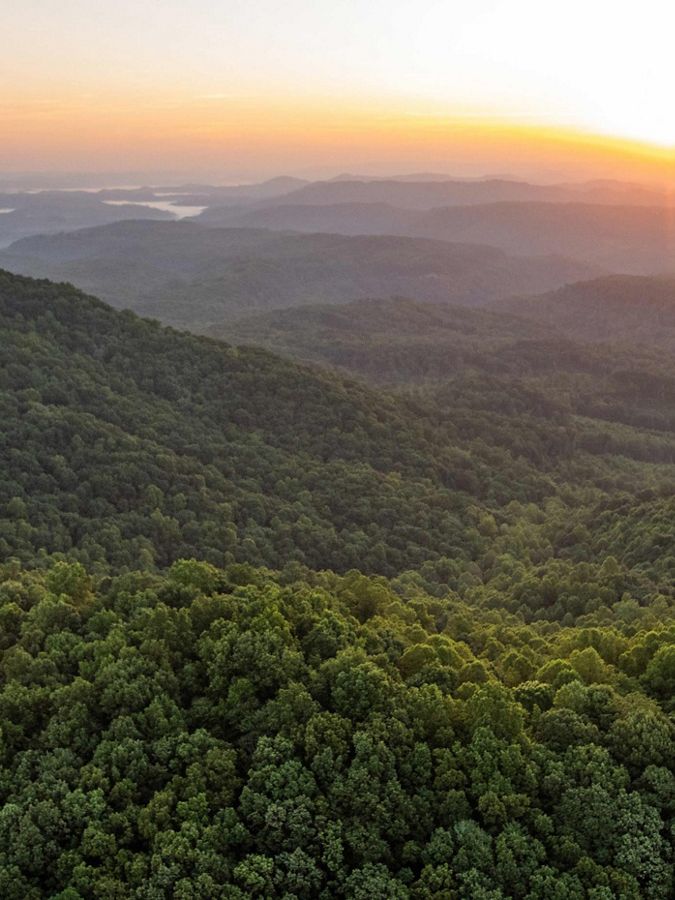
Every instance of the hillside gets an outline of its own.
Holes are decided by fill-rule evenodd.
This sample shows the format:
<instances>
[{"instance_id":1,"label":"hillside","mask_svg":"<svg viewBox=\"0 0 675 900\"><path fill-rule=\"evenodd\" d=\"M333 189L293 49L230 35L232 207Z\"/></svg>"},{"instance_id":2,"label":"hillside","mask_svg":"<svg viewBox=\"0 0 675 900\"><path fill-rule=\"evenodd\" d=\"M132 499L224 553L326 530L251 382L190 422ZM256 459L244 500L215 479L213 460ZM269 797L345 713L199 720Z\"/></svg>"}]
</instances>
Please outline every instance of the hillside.
<instances>
[{"instance_id":1,"label":"hillside","mask_svg":"<svg viewBox=\"0 0 675 900\"><path fill-rule=\"evenodd\" d=\"M551 338L552 332L547 327L518 316L495 311L437 304L422 303L404 298L362 300L340 305L307 305L261 313L216 325L208 331L212 336L236 343L257 344L298 359L338 367L376 382L395 384L441 379L461 370L485 366L500 348L512 345L514 341Z\"/></svg>"},{"instance_id":2,"label":"hillside","mask_svg":"<svg viewBox=\"0 0 675 900\"><path fill-rule=\"evenodd\" d=\"M542 296L517 298L505 302L499 309L506 309L580 341L611 341L633 346L640 344L650 345L671 353L675 352L675 278L660 278L612 276L568 285Z\"/></svg>"},{"instance_id":3,"label":"hillside","mask_svg":"<svg viewBox=\"0 0 675 900\"><path fill-rule=\"evenodd\" d=\"M312 302L340 303L364 297L406 295L429 301L480 304L513 294L536 293L596 274L592 268L560 257L517 259L493 248L390 236L354 237L327 234L299 235L248 229L212 229L189 222L155 223L141 221L19 241L0 256L0 263L13 272L68 281L118 306L125 306L169 324L201 330L213 323L248 312Z\"/></svg>"},{"instance_id":4,"label":"hillside","mask_svg":"<svg viewBox=\"0 0 675 900\"><path fill-rule=\"evenodd\" d=\"M471 524L481 508L496 513L513 500L528 503L564 495L582 521L597 513L611 484L621 482L623 492L647 492L646 528L672 492L672 380L667 372L633 372L616 361L608 371L567 367L591 398L582 408L570 407L567 388L552 390L559 376L548 347L535 348L535 356L546 361L549 385L531 383L531 364L520 367L522 348L512 345L511 380L483 378L453 394L453 382L438 397L398 398L297 366L254 348L240 350L169 330L112 309L67 287L4 275L2 284L3 444L2 497L12 515L3 525L1 553L30 559L40 550L64 552L86 562L114 566L164 565L177 557L194 555L220 564L232 560L277 566L294 559L316 568L350 569L392 574L447 556L477 560L489 545ZM652 404L642 405L643 395L655 381L663 386Z\"/></svg>"},{"instance_id":5,"label":"hillside","mask_svg":"<svg viewBox=\"0 0 675 900\"><path fill-rule=\"evenodd\" d=\"M582 344L563 339L541 325L501 313L424 305L404 300L372 300L341 307L307 307L270 313L224 325L217 332L231 340L255 340L292 357L334 367L376 386L392 387L424 404L437 427L440 423L452 441L477 458L492 452L496 468L510 465L505 460L518 458L574 493L590 482L601 485L612 511L592 505L581 514L583 530L567 529L562 546L575 547L575 553L614 546L618 553L662 560L665 583L675 583L674 560L661 552L675 540L673 510L675 447L675 364L658 349ZM651 479L653 462L662 465L663 493L645 501L633 499L645 528L636 539L636 520L630 521L608 497L625 495L638 471ZM584 533L585 551L576 540ZM570 514L579 524L579 511Z\"/></svg>"},{"instance_id":6,"label":"hillside","mask_svg":"<svg viewBox=\"0 0 675 900\"><path fill-rule=\"evenodd\" d=\"M486 394L501 396L508 409L510 394L517 397L526 379L531 404L538 410L553 410L559 397L565 408L585 415L590 409L599 419L673 430L675 426L675 360L672 351L673 288L669 280L616 277L571 285L551 295L496 303L493 310L423 304L403 299L357 301L343 306L309 306L273 311L221 324L210 330L214 336L236 342L261 345L297 359L328 365L377 385L430 387L456 381L457 402L461 402L462 384L472 396L476 380L491 384Z\"/></svg>"},{"instance_id":7,"label":"hillside","mask_svg":"<svg viewBox=\"0 0 675 900\"><path fill-rule=\"evenodd\" d=\"M379 203L347 203L340 205L291 205L286 196L277 204L253 210L218 212L215 208L204 214L198 221L242 227L290 229L302 232L335 231L346 234L387 233L454 242L485 244L502 249L507 253L531 256L556 254L580 260L608 271L642 274L673 272L675 249L672 224L673 210L666 206L643 207L584 203L505 202L458 206L442 206L429 210L409 210Z\"/></svg>"},{"instance_id":8,"label":"hillside","mask_svg":"<svg viewBox=\"0 0 675 900\"><path fill-rule=\"evenodd\" d=\"M641 283L645 302L638 312L629 303L627 321L622 321L622 308L606 308L603 314L586 308L589 322L585 325L583 303L584 293L594 288L593 296L597 297L601 288L620 287L625 279L619 277L569 286L552 295L556 298L575 297L581 308L546 314L550 296L496 303L492 310L425 304L403 299L357 301L343 306L307 306L268 312L224 323L210 330L213 335L230 341L261 345L297 359L331 366L376 384L404 386L436 386L449 380L493 379L493 389L502 395L510 379L516 394L525 378L533 396L540 394L539 408L546 409L560 396L568 409L587 409L589 395L596 395L600 418L649 425L666 422L668 430L675 427L675 360L662 352L672 339L665 322L672 290L669 282L647 279L627 279L636 289ZM628 340L631 324L639 319L632 342ZM606 341L622 335L623 346ZM533 316L514 314L523 310ZM596 320L596 335L591 325Z\"/></svg>"},{"instance_id":9,"label":"hillside","mask_svg":"<svg viewBox=\"0 0 675 900\"><path fill-rule=\"evenodd\" d=\"M128 313L120 313L67 287L4 275L1 283L2 335L2 500L11 514L2 524L1 555L32 559L38 551L71 553L89 563L137 566L193 555L219 562L231 559L277 565L295 559L313 566L345 569L355 566L392 573L444 552L474 552L465 528L468 499L462 487L477 480L486 487L485 502L518 496L516 484L480 476L483 466L423 427L424 423L401 403L328 376L311 372L255 349L239 351L208 340L168 331ZM551 491L546 479L520 466L524 494Z\"/></svg>"}]
</instances>

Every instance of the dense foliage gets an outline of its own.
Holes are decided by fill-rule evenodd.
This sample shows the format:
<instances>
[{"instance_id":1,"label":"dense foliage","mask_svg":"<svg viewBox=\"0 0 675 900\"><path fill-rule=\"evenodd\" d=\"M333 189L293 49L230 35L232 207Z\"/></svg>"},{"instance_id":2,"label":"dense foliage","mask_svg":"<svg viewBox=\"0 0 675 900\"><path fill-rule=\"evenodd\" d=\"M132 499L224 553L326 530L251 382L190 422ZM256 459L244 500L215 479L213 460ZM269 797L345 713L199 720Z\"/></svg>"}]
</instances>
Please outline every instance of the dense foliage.
<instances>
[{"instance_id":1,"label":"dense foliage","mask_svg":"<svg viewBox=\"0 0 675 900\"><path fill-rule=\"evenodd\" d=\"M292 559L314 568L351 569L394 575L408 569L443 567L445 558L489 580L500 546L513 553L601 563L608 553L622 560L626 576L637 566L643 597L663 585L673 566L672 547L673 435L668 377L648 422L650 381L638 372L634 396L624 387L612 413L609 375L586 351L553 353L517 342L483 356L493 371L464 374L417 398L396 397L292 364L257 349L235 348L169 330L112 309L69 288L6 275L0 287L3 428L0 497L9 514L0 527L0 552L30 562L41 554L61 553L95 568L153 568L192 555L220 565L235 561L280 567ZM623 503L631 505L640 519L625 533ZM569 409L574 385L586 390L584 405ZM412 346L401 347L414 360L425 356ZM575 380L563 393L555 389L564 377ZM536 503L539 513L530 516L528 503ZM592 409L598 394L604 406Z\"/></svg>"},{"instance_id":2,"label":"dense foliage","mask_svg":"<svg viewBox=\"0 0 675 900\"><path fill-rule=\"evenodd\" d=\"M675 630L675 377L671 361L647 347L632 352L553 339L545 326L497 314L390 301L281 313L258 323L261 339L291 355L331 365L332 371L313 369L253 347L236 347L175 331L112 308L71 288L0 273L0 893L6 900L165 900L346 898L350 900L667 900L673 893Z\"/></svg>"},{"instance_id":3,"label":"dense foliage","mask_svg":"<svg viewBox=\"0 0 675 900\"><path fill-rule=\"evenodd\" d=\"M313 565L395 572L428 558L431 533L439 546L465 554L472 547L461 526L469 500L460 492L462 478L479 476L480 466L430 433L401 404L333 378L312 373L258 350L236 350L215 342L171 332L129 314L122 314L69 288L7 276L0 287L2 382L1 497L9 512L0 532L0 553L30 560L39 551L68 553L85 562L130 566L164 565L180 556L195 554L219 564L233 559L279 565L292 558ZM532 490L544 491L543 480L535 477ZM510 499L518 496L518 485L508 487Z\"/></svg>"},{"instance_id":4,"label":"dense foliage","mask_svg":"<svg viewBox=\"0 0 675 900\"><path fill-rule=\"evenodd\" d=\"M238 565L221 572L206 564L177 562L166 576L129 575L95 584L79 564L59 563L45 573L23 572L11 562L0 570L2 754L0 832L0 893L8 900L104 898L346 898L373 900L451 898L551 900L672 897L673 731L668 715L675 687L675 619L665 600L642 610L627 597L613 603L603 586L593 592L597 607L575 627L525 624L522 617L450 594L434 600L407 582L287 570L278 577ZM616 574L609 566L602 580L609 585Z\"/></svg>"},{"instance_id":5,"label":"dense foliage","mask_svg":"<svg viewBox=\"0 0 675 900\"><path fill-rule=\"evenodd\" d=\"M616 276L571 284L549 294L500 301L488 309L473 309L445 304L422 303L403 298L369 299L341 305L317 304L253 314L212 326L208 333L235 342L260 344L302 359L333 365L380 383L399 384L445 379L459 373L482 371L494 374L529 376L570 371L598 377L624 377L634 370L636 378L659 374L673 379L674 368L671 350L675 347L675 279ZM653 402L671 401L659 384L645 385L640 401L647 399L652 386ZM559 390L547 391L554 399Z\"/></svg>"}]
</instances>

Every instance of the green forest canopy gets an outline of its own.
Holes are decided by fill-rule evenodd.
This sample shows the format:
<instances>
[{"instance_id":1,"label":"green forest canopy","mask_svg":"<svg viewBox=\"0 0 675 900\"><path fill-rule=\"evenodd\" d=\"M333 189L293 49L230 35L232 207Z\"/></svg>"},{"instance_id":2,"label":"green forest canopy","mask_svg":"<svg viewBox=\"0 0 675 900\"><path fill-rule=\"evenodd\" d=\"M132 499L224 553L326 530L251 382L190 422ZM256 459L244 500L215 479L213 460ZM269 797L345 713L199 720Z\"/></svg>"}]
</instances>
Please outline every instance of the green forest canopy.
<instances>
[{"instance_id":1,"label":"green forest canopy","mask_svg":"<svg viewBox=\"0 0 675 900\"><path fill-rule=\"evenodd\" d=\"M181 898L350 898L354 900L549 898L665 898L672 897L673 729L668 717L675 687L675 622L665 601L642 609L628 599L599 607L573 628L554 622L531 624L501 608L466 603L454 592L435 600L404 579L392 583L353 572L343 576L286 571L279 576L240 565L221 571L203 563L180 562L164 576L136 573L94 585L79 563L59 563L44 575L6 564L0 571L2 759L0 829L0 891L7 900L98 897ZM610 585L617 574L608 565L602 581Z\"/></svg>"},{"instance_id":2,"label":"green forest canopy","mask_svg":"<svg viewBox=\"0 0 675 900\"><path fill-rule=\"evenodd\" d=\"M303 366L257 348L238 348L163 328L63 286L1 274L0 279L0 457L0 727L0 896L13 900L104 898L347 898L351 900L666 899L672 895L675 512L671 365L644 350L630 359L618 351L502 334L489 313L452 321L430 370L422 371L427 310L400 303L396 315L420 322L418 346L366 331L360 357L347 355L353 337L344 334L331 361L371 384ZM409 376L397 394L379 388L402 358ZM449 348L473 353L470 369L441 363Z\"/></svg>"},{"instance_id":3,"label":"green forest canopy","mask_svg":"<svg viewBox=\"0 0 675 900\"><path fill-rule=\"evenodd\" d=\"M469 373L460 384L446 380L432 395L397 396L291 363L256 348L236 348L173 331L109 307L66 286L5 275L0 287L3 441L2 499L10 513L0 532L1 553L28 561L56 552L100 570L164 566L181 557L197 556L218 565L236 562L281 567L291 559L314 568L352 569L389 575L452 563L487 577L501 552L526 553L540 563L552 557L598 565L613 554L644 593L667 590L672 576L673 428L669 373L606 371L584 352L585 368L563 347L561 372L547 370L552 354L533 343L534 364L516 343L506 372ZM651 408L642 401L658 376L666 387ZM627 527L626 507L637 517ZM579 389L579 409L570 401Z\"/></svg>"}]
</instances>

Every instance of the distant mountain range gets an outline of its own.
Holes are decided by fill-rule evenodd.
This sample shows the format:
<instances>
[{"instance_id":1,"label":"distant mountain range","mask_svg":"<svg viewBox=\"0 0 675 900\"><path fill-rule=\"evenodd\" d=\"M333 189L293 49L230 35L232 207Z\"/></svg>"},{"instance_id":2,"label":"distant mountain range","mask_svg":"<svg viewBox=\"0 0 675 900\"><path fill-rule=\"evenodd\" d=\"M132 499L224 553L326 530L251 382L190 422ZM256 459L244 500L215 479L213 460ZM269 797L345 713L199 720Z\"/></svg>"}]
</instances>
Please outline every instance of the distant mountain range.
<instances>
[{"instance_id":1,"label":"distant mountain range","mask_svg":"<svg viewBox=\"0 0 675 900\"><path fill-rule=\"evenodd\" d=\"M633 274L652 274L675 270L675 209L663 206L634 206L605 204L536 202L503 202L458 206L442 206L428 210L403 209L381 201L370 203L361 201L327 205L283 203L262 208L237 211L213 208L207 210L196 220L207 224L291 230L302 232L334 232L346 234L394 234L470 243L480 243L498 247L510 253L529 255L559 254L583 260L605 269ZM437 185L424 185L434 190Z\"/></svg>"},{"instance_id":2,"label":"distant mountain range","mask_svg":"<svg viewBox=\"0 0 675 900\"><path fill-rule=\"evenodd\" d=\"M278 202L302 205L329 205L337 203L386 203L403 208L428 210L436 207L455 205L472 205L500 202L580 202L592 204L623 205L665 205L673 200L666 191L618 182L592 182L543 185L508 179L452 180L436 181L427 179L418 181L398 180L352 180L342 179L306 184L284 195Z\"/></svg>"},{"instance_id":3,"label":"distant mountain range","mask_svg":"<svg viewBox=\"0 0 675 900\"><path fill-rule=\"evenodd\" d=\"M533 184L510 177L461 179L427 172L385 178L345 174L326 181L309 182L301 178L282 176L257 183L230 185L197 183L89 188L71 187L31 190L0 189L0 247L26 236L64 231L137 218L173 220L177 215L195 215L203 209L202 222L211 224L293 228L300 230L333 230L348 233L391 233L418 234L415 221L402 214L451 206L469 206L503 202L583 203L592 205L673 207L672 193L657 187L611 181L551 184ZM284 209L275 216L270 208L277 207L326 207L326 219ZM259 222L239 219L249 213L263 216ZM371 206L373 210L348 210L353 204ZM335 206L343 207L340 211L328 209Z\"/></svg>"},{"instance_id":4,"label":"distant mountain range","mask_svg":"<svg viewBox=\"0 0 675 900\"><path fill-rule=\"evenodd\" d=\"M202 330L213 324L257 310L320 302L335 303L375 296L403 295L434 302L479 305L517 294L536 293L597 274L593 266L556 256L525 258L512 256L491 247L396 236L346 236L331 234L296 235L264 230L211 228L188 221L167 223L136 221L63 234L23 239L0 255L0 264L13 272L70 282L119 306L126 306L170 324Z\"/></svg>"},{"instance_id":5,"label":"distant mountain range","mask_svg":"<svg viewBox=\"0 0 675 900\"><path fill-rule=\"evenodd\" d=\"M261 183L232 186L218 186L198 184L187 184L179 186L107 187L91 190L77 188L12 191L0 192L0 247L4 247L21 238L32 235L57 233L133 219L174 220L184 207L191 214L211 205L226 204L241 208L271 201L278 196L292 191L308 183L300 179L289 177L278 177Z\"/></svg>"}]
</instances>

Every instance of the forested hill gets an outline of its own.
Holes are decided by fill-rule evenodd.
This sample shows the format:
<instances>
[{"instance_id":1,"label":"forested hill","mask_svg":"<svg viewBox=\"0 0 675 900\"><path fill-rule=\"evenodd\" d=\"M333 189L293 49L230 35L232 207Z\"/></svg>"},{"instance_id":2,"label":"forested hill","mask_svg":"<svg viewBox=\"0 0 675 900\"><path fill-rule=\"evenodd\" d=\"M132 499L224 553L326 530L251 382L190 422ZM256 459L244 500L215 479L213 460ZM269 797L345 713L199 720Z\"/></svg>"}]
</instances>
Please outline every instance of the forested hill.
<instances>
[{"instance_id":1,"label":"forested hill","mask_svg":"<svg viewBox=\"0 0 675 900\"><path fill-rule=\"evenodd\" d=\"M236 340L255 340L289 356L328 365L380 386L389 386L425 402L455 441L475 458L482 458L486 448L507 455L494 458L496 468L506 472L514 458L550 475L568 499L577 496L568 509L568 527L553 540L552 552L561 555L610 552L650 569L647 559L658 560L661 574L657 579L666 592L675 584L675 559L667 549L675 546L675 361L657 347L628 347L573 342L545 324L495 312L439 306L398 299L361 301L341 307L313 306L272 312L222 326L218 333ZM601 488L602 500L590 502L586 489L590 482ZM656 495L642 490L654 477L659 485ZM552 535L551 524L542 515L543 531Z\"/></svg>"},{"instance_id":2,"label":"forested hill","mask_svg":"<svg viewBox=\"0 0 675 900\"><path fill-rule=\"evenodd\" d=\"M140 221L55 235L47 235L19 241L0 256L0 266L20 274L69 281L118 307L123 306L168 324L200 331L213 323L259 310L319 302L338 303L371 296L407 295L430 301L481 304L516 294L537 293L598 274L591 266L561 257L515 258L493 247L386 235L294 234L247 228L209 228L189 221L166 223Z\"/></svg>"},{"instance_id":3,"label":"forested hill","mask_svg":"<svg viewBox=\"0 0 675 900\"><path fill-rule=\"evenodd\" d=\"M626 555L626 574L639 563L643 597L653 584L667 590L670 563L659 548L673 533L668 507L673 485L672 427L667 405L636 412L586 371L584 405L569 407L569 389L550 397L521 376L447 383L436 396L396 397L281 359L259 349L233 347L171 330L109 307L68 287L4 274L0 290L2 341L2 502L9 515L2 522L1 553L31 560L37 554L58 552L102 568L163 566L180 557L196 556L218 564L236 561L279 566L292 561L342 571L352 568L391 575L427 564L430 581L447 580L443 560L452 558L455 574L465 565L481 562L494 552L500 526L505 553L518 529L534 530L528 538L548 555L603 562L605 554ZM616 498L617 486L640 517L629 529ZM547 499L557 501L536 526L526 504L542 505ZM603 522L591 536L587 526Z\"/></svg>"},{"instance_id":4,"label":"forested hill","mask_svg":"<svg viewBox=\"0 0 675 900\"><path fill-rule=\"evenodd\" d=\"M334 367L378 385L419 388L442 384L455 386L455 407L486 406L511 410L511 428L517 429L524 415L538 411L547 419L555 408L574 410L608 423L613 421L675 431L675 358L662 350L671 344L669 325L675 306L671 282L654 279L626 279L634 294L625 302L614 297L617 286L621 295L622 277L572 285L554 294L497 304L490 310L426 304L400 298L359 301L341 306L312 305L251 316L213 328L212 334L235 342L256 343L295 358ZM619 334L624 342L618 346L607 338ZM527 312L527 316L504 312L506 308ZM524 388L530 399L522 405ZM636 339L629 344L630 327Z\"/></svg>"},{"instance_id":5,"label":"forested hill","mask_svg":"<svg viewBox=\"0 0 675 900\"><path fill-rule=\"evenodd\" d=\"M667 351L671 359L675 348L675 276L659 278L655 277L615 275L571 284L541 296L508 299L499 309L512 312L580 341L613 341L634 347L639 344L651 345Z\"/></svg>"},{"instance_id":6,"label":"forested hill","mask_svg":"<svg viewBox=\"0 0 675 900\"><path fill-rule=\"evenodd\" d=\"M88 562L111 562L116 566L163 565L180 556L194 555L220 562L232 559L278 564L295 559L320 567L398 571L441 552L473 553L472 538L466 534L466 484L484 484L483 500L504 493L503 500L519 495L519 487L505 474L498 482L482 475L482 466L429 430L402 403L318 372L311 372L259 350L230 348L217 342L167 330L130 313L121 313L68 287L3 274L0 284L2 383L2 499L10 516L3 520L2 554L30 558L39 550L71 552ZM524 472L523 495L547 493L547 483L535 473Z\"/></svg>"},{"instance_id":7,"label":"forested hill","mask_svg":"<svg viewBox=\"0 0 675 900\"><path fill-rule=\"evenodd\" d=\"M501 313L501 301L489 310L465 308L453 305L424 303L403 297L372 298L340 305L312 304L254 314L214 325L208 333L221 339L236 343L257 344L299 359L335 366L377 382L402 384L446 377L461 370L485 366L496 360L499 351L515 342L551 339L556 332L545 324L518 315Z\"/></svg>"}]
</instances>

